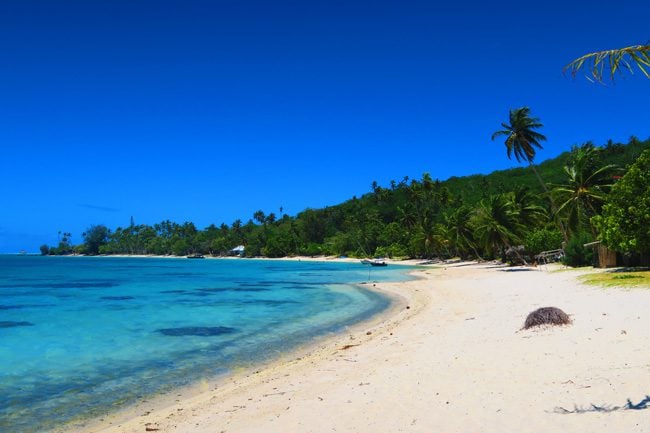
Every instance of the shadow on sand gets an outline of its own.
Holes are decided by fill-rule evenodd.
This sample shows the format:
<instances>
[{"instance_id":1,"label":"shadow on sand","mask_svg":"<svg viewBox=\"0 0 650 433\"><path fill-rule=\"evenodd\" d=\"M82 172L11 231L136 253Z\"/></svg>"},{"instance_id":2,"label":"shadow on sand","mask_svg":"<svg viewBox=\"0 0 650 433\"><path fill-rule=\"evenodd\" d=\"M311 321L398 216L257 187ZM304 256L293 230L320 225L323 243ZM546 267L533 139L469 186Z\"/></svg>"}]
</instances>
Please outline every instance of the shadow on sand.
<instances>
[{"instance_id":1,"label":"shadow on sand","mask_svg":"<svg viewBox=\"0 0 650 433\"><path fill-rule=\"evenodd\" d=\"M623 267L621 268L612 269L604 271L607 273L619 273L638 272L646 272L650 271L650 267Z\"/></svg>"},{"instance_id":2,"label":"shadow on sand","mask_svg":"<svg viewBox=\"0 0 650 433\"><path fill-rule=\"evenodd\" d=\"M533 271L533 269L531 268L502 268L504 269L499 269L499 271L504 272L522 272Z\"/></svg>"},{"instance_id":3,"label":"shadow on sand","mask_svg":"<svg viewBox=\"0 0 650 433\"><path fill-rule=\"evenodd\" d=\"M569 410L563 407L556 407L553 411L554 413L563 414L578 414L595 412L605 413L628 410L644 410L648 408L648 404L650 404L650 396L646 395L641 401L635 404L629 398L624 406L601 405L590 404L588 407L582 407L574 406L573 410Z\"/></svg>"}]
</instances>

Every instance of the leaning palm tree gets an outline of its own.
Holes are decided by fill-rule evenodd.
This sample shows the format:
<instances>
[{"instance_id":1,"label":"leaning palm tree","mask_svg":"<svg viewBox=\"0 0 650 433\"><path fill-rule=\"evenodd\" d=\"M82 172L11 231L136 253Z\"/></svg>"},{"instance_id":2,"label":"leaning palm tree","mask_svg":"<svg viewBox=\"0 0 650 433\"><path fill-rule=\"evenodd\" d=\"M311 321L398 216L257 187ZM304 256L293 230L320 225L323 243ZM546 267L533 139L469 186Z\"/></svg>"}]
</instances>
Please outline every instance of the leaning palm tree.
<instances>
[{"instance_id":1,"label":"leaning palm tree","mask_svg":"<svg viewBox=\"0 0 650 433\"><path fill-rule=\"evenodd\" d=\"M527 162L535 174L545 193L549 196L553 213L556 214L556 208L548 189L535 167L534 163L534 159L537 149L542 149L543 147L540 142L546 140L545 136L535 130L543 126L538 118L530 117L530 107L522 107L509 111L509 123L502 123L503 130L496 131L492 136L492 140L500 136L506 136L505 144L508 158L511 159L513 154L519 163L523 160ZM568 240L566 232L561 222L558 219L557 221L566 243Z\"/></svg>"},{"instance_id":2,"label":"leaning palm tree","mask_svg":"<svg viewBox=\"0 0 650 433\"><path fill-rule=\"evenodd\" d=\"M604 78L608 76L613 81L616 74L626 70L631 73L634 73L634 64L646 77L650 79L650 44L638 45L622 48L595 52L584 55L574 60L563 68L564 71L570 71L574 77L585 64L589 65L591 79L588 74L586 79L602 83Z\"/></svg>"},{"instance_id":3,"label":"leaning palm tree","mask_svg":"<svg viewBox=\"0 0 650 433\"><path fill-rule=\"evenodd\" d=\"M543 126L540 122L538 118L530 117L530 107L522 107L509 111L509 124L505 123L501 123L503 130L496 131L492 136L492 140L500 136L506 136L505 144L508 158L511 159L513 154L518 162L527 161L533 170L544 189L547 190L545 185L534 166L533 161L536 154L536 148L542 149L543 147L540 142L546 140L545 136L535 131Z\"/></svg>"}]
</instances>

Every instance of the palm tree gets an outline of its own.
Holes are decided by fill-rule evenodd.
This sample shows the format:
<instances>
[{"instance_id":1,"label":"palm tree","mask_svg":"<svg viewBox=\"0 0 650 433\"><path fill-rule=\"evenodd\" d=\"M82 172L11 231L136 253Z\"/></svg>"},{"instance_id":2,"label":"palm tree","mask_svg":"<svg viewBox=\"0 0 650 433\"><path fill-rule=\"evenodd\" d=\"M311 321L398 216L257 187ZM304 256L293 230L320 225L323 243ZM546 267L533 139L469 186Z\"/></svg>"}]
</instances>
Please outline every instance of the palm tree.
<instances>
[{"instance_id":1,"label":"palm tree","mask_svg":"<svg viewBox=\"0 0 650 433\"><path fill-rule=\"evenodd\" d=\"M530 107L522 107L509 111L509 120L510 124L505 123L501 123L503 130L496 131L492 136L492 140L500 136L506 136L505 144L508 158L511 159L513 152L517 161L525 160L530 164L543 187L547 189L544 183L534 167L533 162L536 152L536 148L542 149L543 147L540 142L546 140L545 136L535 131L544 125L540 123L538 118L530 117Z\"/></svg>"},{"instance_id":2,"label":"palm tree","mask_svg":"<svg viewBox=\"0 0 650 433\"><path fill-rule=\"evenodd\" d=\"M509 193L513 206L518 216L518 221L524 226L535 226L548 220L547 213L543 207L539 205L535 196L528 187L522 186L524 187L518 187L513 191Z\"/></svg>"},{"instance_id":3,"label":"palm tree","mask_svg":"<svg viewBox=\"0 0 650 433\"><path fill-rule=\"evenodd\" d=\"M590 143L574 150L574 157L570 165L565 166L564 170L567 176L566 183L555 187L553 192L561 203L558 212L565 215L567 228L573 233L577 232L582 227L589 226L589 219L599 213L607 193L611 187L613 179L610 172L617 167L612 164L598 167L596 160L598 150Z\"/></svg>"},{"instance_id":4,"label":"palm tree","mask_svg":"<svg viewBox=\"0 0 650 433\"><path fill-rule=\"evenodd\" d=\"M449 235L447 232L446 227L441 224L434 223L431 219L425 217L424 221L415 228L412 238L419 247L421 253L424 258L431 258L445 255L450 256L449 247Z\"/></svg>"},{"instance_id":5,"label":"palm tree","mask_svg":"<svg viewBox=\"0 0 650 433\"><path fill-rule=\"evenodd\" d=\"M467 256L470 248L479 260L483 260L482 259L476 248L472 223L473 210L469 206L463 205L445 217L446 230L451 246L455 249L456 253L463 258Z\"/></svg>"},{"instance_id":6,"label":"palm tree","mask_svg":"<svg viewBox=\"0 0 650 433\"><path fill-rule=\"evenodd\" d=\"M508 158L511 159L513 154L519 163L523 160L527 161L535 174L544 191L549 197L554 215L556 207L546 185L537 171L533 162L536 154L536 148L542 149L541 141L545 141L546 137L540 133L535 131L543 126L537 118L530 116L530 107L522 107L509 111L509 124L505 123L501 124L504 129L495 132L492 136L492 140L500 136L506 136L505 144ZM568 240L566 232L559 218L557 221L566 243Z\"/></svg>"},{"instance_id":7,"label":"palm tree","mask_svg":"<svg viewBox=\"0 0 650 433\"><path fill-rule=\"evenodd\" d=\"M615 74L627 69L630 73L634 72L634 64L650 80L650 72L645 68L650 68L650 45L645 45L638 45L622 48L595 52L584 55L574 60L563 68L563 72L569 70L574 77L583 66L590 63L590 74L593 78L586 77L591 81L603 82L603 77L608 75L613 82Z\"/></svg>"},{"instance_id":8,"label":"palm tree","mask_svg":"<svg viewBox=\"0 0 650 433\"><path fill-rule=\"evenodd\" d=\"M492 253L496 250L500 253L502 259L505 259L505 249L511 247L513 242L519 242L520 238L519 234L522 228L517 219L517 213L511 200L504 194L496 194L488 197L480 202L475 214L474 220L475 232L486 251Z\"/></svg>"},{"instance_id":9,"label":"palm tree","mask_svg":"<svg viewBox=\"0 0 650 433\"><path fill-rule=\"evenodd\" d=\"M415 212L415 208L407 202L403 207L397 206L397 220L408 230L415 226L417 222L417 218Z\"/></svg>"},{"instance_id":10,"label":"palm tree","mask_svg":"<svg viewBox=\"0 0 650 433\"><path fill-rule=\"evenodd\" d=\"M231 245L236 246L244 244L245 238L244 234L242 230L242 222L239 218L232 223L230 234L231 240L232 238Z\"/></svg>"},{"instance_id":11,"label":"palm tree","mask_svg":"<svg viewBox=\"0 0 650 433\"><path fill-rule=\"evenodd\" d=\"M265 213L261 210L257 210L253 215L253 218L258 222L261 224L265 224L266 222L266 217Z\"/></svg>"}]
</instances>

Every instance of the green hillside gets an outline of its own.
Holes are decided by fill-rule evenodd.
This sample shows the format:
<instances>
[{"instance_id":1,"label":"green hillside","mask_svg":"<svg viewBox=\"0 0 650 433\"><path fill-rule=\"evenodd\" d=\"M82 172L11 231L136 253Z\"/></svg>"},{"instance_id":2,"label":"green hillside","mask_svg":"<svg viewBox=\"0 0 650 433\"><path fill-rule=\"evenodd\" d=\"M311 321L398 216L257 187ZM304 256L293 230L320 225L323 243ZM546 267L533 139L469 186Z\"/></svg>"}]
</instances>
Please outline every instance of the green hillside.
<instances>
[{"instance_id":1,"label":"green hillside","mask_svg":"<svg viewBox=\"0 0 650 433\"><path fill-rule=\"evenodd\" d=\"M197 229L191 221L180 224L167 220L153 226L132 224L111 230L103 226L92 226L84 233L85 243L75 246L70 245L66 235L57 247L42 246L44 254L67 254L73 252L91 254L162 254L185 255L194 253L224 255L237 245L245 245L247 256L330 255L412 257L424 258L457 256L505 259L507 250L516 245L525 245L528 256L543 250L557 248L566 239L579 246L595 238L597 234L591 222L593 217L599 214L611 187L644 150L650 149L650 140L641 141L633 137L628 144L610 143L600 147L587 143L537 165L537 170L554 197L558 212L554 212L549 195L545 194L532 169L526 166L480 175L454 177L440 182L426 172L421 179L393 181L387 186L373 184L372 190L361 197L354 197L340 204L320 209L306 209L294 217L258 211L246 222L238 220L230 224L212 225L202 230ZM573 179L564 169L570 166ZM590 173L598 173L597 177L589 177ZM614 163L619 169L609 168Z\"/></svg>"},{"instance_id":2,"label":"green hillside","mask_svg":"<svg viewBox=\"0 0 650 433\"><path fill-rule=\"evenodd\" d=\"M523 164L522 167L496 171L486 175L474 175L459 177L452 177L443 182L452 194L462 197L468 203L475 203L487 195L509 191L518 186L525 186L537 193L543 193L542 188L531 169ZM624 168L636 160L643 150L650 148L650 140L642 141L632 137L627 145L611 142L601 147L601 160L603 164L614 164ZM548 184L554 185L561 184L566 176L563 169L570 159L571 152L567 151L554 158L546 160L537 165L537 169L544 181Z\"/></svg>"}]
</instances>

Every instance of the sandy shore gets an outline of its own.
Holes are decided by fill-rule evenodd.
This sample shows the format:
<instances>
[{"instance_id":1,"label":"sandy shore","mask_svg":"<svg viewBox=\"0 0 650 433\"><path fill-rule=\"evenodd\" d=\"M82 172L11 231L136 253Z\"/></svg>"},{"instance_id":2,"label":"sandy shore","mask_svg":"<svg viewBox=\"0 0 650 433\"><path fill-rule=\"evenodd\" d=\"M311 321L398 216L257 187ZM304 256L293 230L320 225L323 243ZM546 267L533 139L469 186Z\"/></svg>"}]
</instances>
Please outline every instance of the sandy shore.
<instances>
[{"instance_id":1,"label":"sandy shore","mask_svg":"<svg viewBox=\"0 0 650 433\"><path fill-rule=\"evenodd\" d=\"M650 404L650 291L591 288L580 284L575 278L583 271L563 271L558 268L512 269L488 265L462 264L416 271L424 278L404 283L380 283L378 289L404 297L400 308L378 322L368 323L297 355L276 362L256 372L236 375L218 384L205 384L190 395L147 402L77 431L92 432L266 432L516 432L633 432L650 431L646 404ZM557 306L572 315L573 326L519 331L528 312L543 306Z\"/></svg>"}]
</instances>

